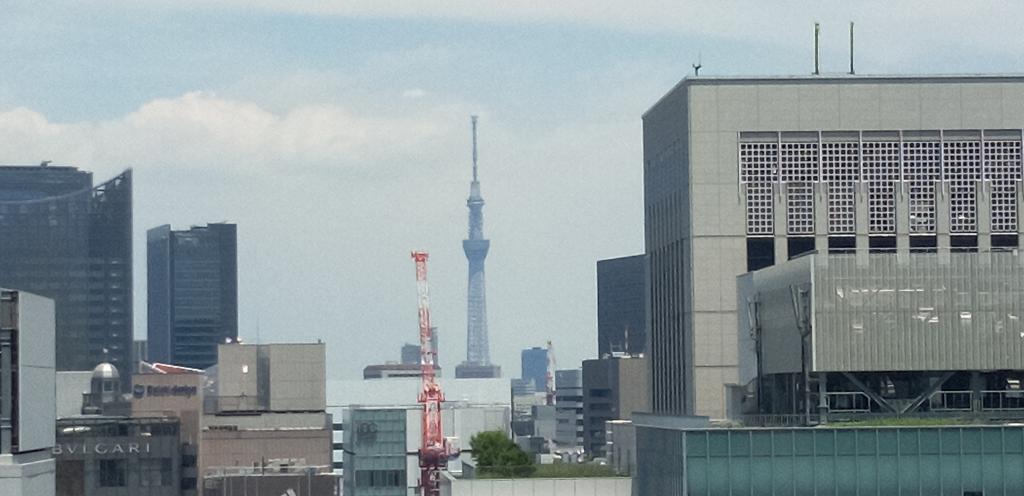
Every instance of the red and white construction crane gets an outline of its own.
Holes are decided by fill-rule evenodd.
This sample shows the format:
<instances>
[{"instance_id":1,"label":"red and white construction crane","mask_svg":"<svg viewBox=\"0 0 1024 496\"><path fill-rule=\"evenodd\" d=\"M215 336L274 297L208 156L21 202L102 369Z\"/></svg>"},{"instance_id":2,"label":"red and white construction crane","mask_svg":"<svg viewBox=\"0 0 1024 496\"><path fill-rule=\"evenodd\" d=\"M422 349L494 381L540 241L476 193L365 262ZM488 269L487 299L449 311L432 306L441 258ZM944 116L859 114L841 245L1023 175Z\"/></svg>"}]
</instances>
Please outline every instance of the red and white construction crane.
<instances>
[{"instance_id":1,"label":"red and white construction crane","mask_svg":"<svg viewBox=\"0 0 1024 496\"><path fill-rule=\"evenodd\" d=\"M422 387L417 400L423 405L422 420L422 440L419 452L419 464L421 469L420 486L422 496L439 496L440 492L439 485L440 471L446 467L448 460L458 456L458 449L450 444L443 435L442 428L441 409L444 397L441 387L435 380L435 368L436 356L431 344L432 331L430 320L429 297L427 279L427 265L428 253L413 251L412 256L415 262L418 291L418 301L421 373L422 377Z\"/></svg>"}]
</instances>

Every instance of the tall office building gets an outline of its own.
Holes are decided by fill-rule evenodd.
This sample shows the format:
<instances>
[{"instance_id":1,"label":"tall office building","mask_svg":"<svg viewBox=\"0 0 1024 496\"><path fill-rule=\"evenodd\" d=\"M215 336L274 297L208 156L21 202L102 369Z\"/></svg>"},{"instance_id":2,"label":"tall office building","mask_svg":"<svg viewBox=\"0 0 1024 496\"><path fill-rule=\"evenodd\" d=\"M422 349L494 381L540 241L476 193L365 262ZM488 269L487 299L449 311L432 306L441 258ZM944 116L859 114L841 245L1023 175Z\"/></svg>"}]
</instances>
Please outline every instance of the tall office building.
<instances>
[{"instance_id":1,"label":"tall office building","mask_svg":"<svg viewBox=\"0 0 1024 496\"><path fill-rule=\"evenodd\" d=\"M202 369L215 364L217 359L217 345L229 340L236 341L238 336L237 313L237 260L236 225L221 223L176 232L166 225L151 229L147 232L148 286L148 358L153 361Z\"/></svg>"},{"instance_id":2,"label":"tall office building","mask_svg":"<svg viewBox=\"0 0 1024 496\"><path fill-rule=\"evenodd\" d=\"M0 166L0 282L3 286L31 292L54 300L56 305L56 365L59 370L90 370L100 362L109 362L126 371L130 371L133 332L132 297L132 214L131 171L127 170L110 180L93 188L91 173L72 167L50 166L46 163L40 166ZM130 374L126 373L122 380L130 382Z\"/></svg>"},{"instance_id":3,"label":"tall office building","mask_svg":"<svg viewBox=\"0 0 1024 496\"><path fill-rule=\"evenodd\" d=\"M546 383L548 360L548 350L538 347L521 350L521 378L532 382L536 391L545 391L546 387Z\"/></svg>"},{"instance_id":4,"label":"tall office building","mask_svg":"<svg viewBox=\"0 0 1024 496\"><path fill-rule=\"evenodd\" d=\"M483 233L483 215L482 210L484 205L477 174L477 161L476 116L472 116L473 154L473 172L470 195L467 201L469 212L469 236L463 243L463 249L469 263L467 301L467 360L456 367L456 378L491 378L500 377L500 367L490 362L486 308L485 273L484 264L489 248L489 240L485 239Z\"/></svg>"},{"instance_id":5,"label":"tall office building","mask_svg":"<svg viewBox=\"0 0 1024 496\"><path fill-rule=\"evenodd\" d=\"M646 316L646 278L647 270L645 255L631 256L597 261L598 344L599 356L606 357L613 354L638 355L646 352L647 327Z\"/></svg>"},{"instance_id":6,"label":"tall office building","mask_svg":"<svg viewBox=\"0 0 1024 496\"><path fill-rule=\"evenodd\" d=\"M850 252L863 267L873 253L892 252L904 262L912 251L935 251L940 262L956 251L979 251L1020 246L1019 214L1021 202L1021 130L1024 126L1024 78L1000 76L912 77L830 76L741 78L687 78L644 114L645 238L650 274L650 342L652 406L656 413L726 416L726 385L738 383L738 311L737 276L811 252Z\"/></svg>"}]
</instances>

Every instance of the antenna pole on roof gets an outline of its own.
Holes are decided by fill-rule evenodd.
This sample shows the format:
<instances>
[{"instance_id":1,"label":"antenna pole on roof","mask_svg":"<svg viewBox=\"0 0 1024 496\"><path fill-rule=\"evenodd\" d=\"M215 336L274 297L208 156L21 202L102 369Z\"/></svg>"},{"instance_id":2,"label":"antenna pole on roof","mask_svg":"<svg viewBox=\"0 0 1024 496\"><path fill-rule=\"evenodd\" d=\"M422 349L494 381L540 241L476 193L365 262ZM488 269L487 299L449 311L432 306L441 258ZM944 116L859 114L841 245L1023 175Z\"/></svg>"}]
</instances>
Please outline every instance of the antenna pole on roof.
<instances>
[{"instance_id":1,"label":"antenna pole on roof","mask_svg":"<svg viewBox=\"0 0 1024 496\"><path fill-rule=\"evenodd\" d=\"M820 24L816 22L814 25L814 70L813 75L820 75L819 64L819 46L820 28Z\"/></svg>"},{"instance_id":2,"label":"antenna pole on roof","mask_svg":"<svg viewBox=\"0 0 1024 496\"><path fill-rule=\"evenodd\" d=\"M850 76L855 74L854 67L854 22L850 21L850 25L849 37L850 49L849 72Z\"/></svg>"}]
</instances>

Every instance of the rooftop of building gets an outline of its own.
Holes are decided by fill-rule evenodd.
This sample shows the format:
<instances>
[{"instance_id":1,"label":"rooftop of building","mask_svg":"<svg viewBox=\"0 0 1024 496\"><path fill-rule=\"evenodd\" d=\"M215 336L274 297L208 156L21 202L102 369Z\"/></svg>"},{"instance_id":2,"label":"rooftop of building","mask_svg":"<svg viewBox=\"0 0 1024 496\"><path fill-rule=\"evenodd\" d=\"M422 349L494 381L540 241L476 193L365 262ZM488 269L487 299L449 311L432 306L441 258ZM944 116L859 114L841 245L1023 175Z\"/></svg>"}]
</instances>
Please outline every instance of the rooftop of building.
<instances>
[{"instance_id":1,"label":"rooftop of building","mask_svg":"<svg viewBox=\"0 0 1024 496\"><path fill-rule=\"evenodd\" d=\"M824 73L817 75L812 74L798 75L726 75L687 76L682 79L644 112L643 117L664 101L666 97L672 94L682 87L695 86L733 85L770 85L793 84L863 84L944 83L987 82L1009 82L1024 83L1024 74L1004 73L974 74L870 74Z\"/></svg>"},{"instance_id":2,"label":"rooftop of building","mask_svg":"<svg viewBox=\"0 0 1024 496\"><path fill-rule=\"evenodd\" d=\"M79 169L73 166L51 165L51 161L44 161L39 164L31 165L7 164L0 164L0 168L7 169L20 169L31 170L43 168L66 171L78 171Z\"/></svg>"}]
</instances>

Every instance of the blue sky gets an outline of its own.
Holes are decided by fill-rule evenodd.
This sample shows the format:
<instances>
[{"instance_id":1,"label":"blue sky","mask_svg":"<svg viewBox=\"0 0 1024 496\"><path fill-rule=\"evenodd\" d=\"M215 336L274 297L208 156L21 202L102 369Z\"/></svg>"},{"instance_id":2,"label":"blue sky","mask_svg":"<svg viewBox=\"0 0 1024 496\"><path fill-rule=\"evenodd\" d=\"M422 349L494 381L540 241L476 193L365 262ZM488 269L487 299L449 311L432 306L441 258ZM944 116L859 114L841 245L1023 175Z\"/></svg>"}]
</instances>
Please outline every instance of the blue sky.
<instances>
[{"instance_id":1,"label":"blue sky","mask_svg":"<svg viewBox=\"0 0 1024 496\"><path fill-rule=\"evenodd\" d=\"M1005 2L613 2L608 0L504 3L461 0L315 2L306 0L142 1L51 2L44 5L16 0L0 16L0 163L36 163L46 159L94 171L99 181L129 166L135 169L136 336L145 335L144 230L167 222L179 228L223 219L239 223L241 335L253 341L286 341L322 339L329 343L332 377L353 377L368 363L398 358L400 344L416 339L415 283L410 248L430 250L434 317L441 330L441 364L450 371L465 354L465 262L459 242L465 235L470 155L469 114L479 114L485 231L493 243L487 266L492 355L510 376L519 374L518 350L553 339L561 365L570 366L596 353L595 261L643 250L641 114L702 59L705 75L810 73L812 65L812 24L822 22L823 69L839 73L847 68L847 22L857 21L858 73L1022 72L1019 26L1024 8Z\"/></svg>"}]
</instances>

